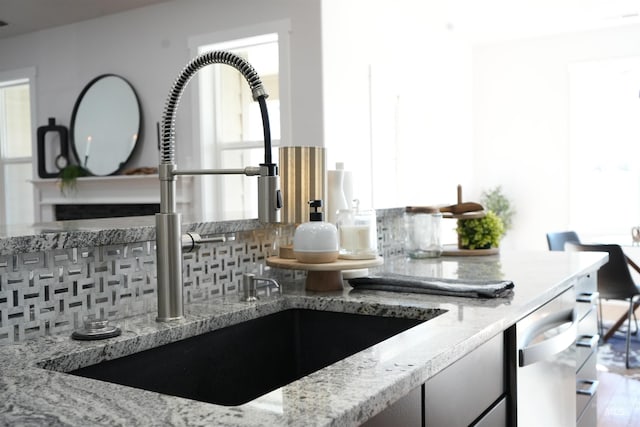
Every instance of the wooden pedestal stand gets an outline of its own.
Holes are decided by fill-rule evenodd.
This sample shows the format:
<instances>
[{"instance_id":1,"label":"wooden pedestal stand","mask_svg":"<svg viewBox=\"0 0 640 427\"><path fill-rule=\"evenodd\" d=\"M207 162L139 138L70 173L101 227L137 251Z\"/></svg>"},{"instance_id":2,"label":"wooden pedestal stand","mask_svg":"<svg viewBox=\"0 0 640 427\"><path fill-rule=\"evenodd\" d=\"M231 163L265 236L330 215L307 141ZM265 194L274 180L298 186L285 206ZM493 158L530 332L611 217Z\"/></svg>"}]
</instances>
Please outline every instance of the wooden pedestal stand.
<instances>
[{"instance_id":1,"label":"wooden pedestal stand","mask_svg":"<svg viewBox=\"0 0 640 427\"><path fill-rule=\"evenodd\" d=\"M343 280L342 271L368 268L383 265L383 257L378 257L366 260L346 260L340 259L334 262L318 264L301 263L294 259L288 259L277 257L270 257L265 261L268 266L287 269L302 270L307 270L307 276L305 284L308 291L335 291L343 289Z\"/></svg>"},{"instance_id":2,"label":"wooden pedestal stand","mask_svg":"<svg viewBox=\"0 0 640 427\"><path fill-rule=\"evenodd\" d=\"M452 207L458 206L458 213L448 212L443 212L442 217L445 219L471 219L484 217L487 213L483 210L474 210L467 212L462 212L465 205L472 205L480 206L479 204L472 202L462 203L462 189L460 185L457 186L457 205L453 205ZM444 245L442 256L472 256L493 255L499 253L499 248L479 249L464 249L460 247L460 238L458 235L458 241L457 245Z\"/></svg>"}]
</instances>

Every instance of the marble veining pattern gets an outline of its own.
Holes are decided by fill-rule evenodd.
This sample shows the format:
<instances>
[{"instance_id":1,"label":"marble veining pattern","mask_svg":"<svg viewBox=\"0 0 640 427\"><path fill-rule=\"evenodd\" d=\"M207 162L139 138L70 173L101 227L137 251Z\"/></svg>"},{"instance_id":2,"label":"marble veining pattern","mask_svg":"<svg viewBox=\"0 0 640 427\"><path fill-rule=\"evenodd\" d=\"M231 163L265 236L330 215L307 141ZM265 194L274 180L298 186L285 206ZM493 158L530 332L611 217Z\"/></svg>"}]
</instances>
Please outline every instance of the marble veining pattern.
<instances>
[{"instance_id":1,"label":"marble veining pattern","mask_svg":"<svg viewBox=\"0 0 640 427\"><path fill-rule=\"evenodd\" d=\"M65 221L38 224L31 226L0 226L0 255L10 255L20 253L33 253L51 250L144 242L155 240L155 220L153 216L114 218ZM252 240L256 242L273 244L275 234L292 235L291 225L282 225L262 224L256 219L244 220L209 222L185 222L182 228L183 232L194 232L204 236L234 235L236 233L247 232L253 235ZM402 209L383 209L377 211L378 238L380 254L384 256L395 255L402 252L401 236L403 232Z\"/></svg>"},{"instance_id":2,"label":"marble veining pattern","mask_svg":"<svg viewBox=\"0 0 640 427\"><path fill-rule=\"evenodd\" d=\"M604 261L596 254L574 253L540 253L510 254L499 255L502 272L517 284L513 297L509 302L491 303L486 300L383 292L356 292L347 286L343 292L311 293L305 291L300 280L283 283L283 294L263 298L256 303L243 303L235 294L187 305L187 319L175 324L157 324L149 313L120 320L123 336L99 342L79 342L70 340L68 334L57 334L0 347L0 424L17 425L158 425L181 426L219 425L226 426L354 426L360 424L512 324L520 318L572 285L575 276L597 268ZM62 371L152 347L291 307L296 307L425 318L430 320L246 404L232 407L209 404L73 376ZM443 259L443 275L455 278L462 264L474 264L470 259ZM422 264L389 261L387 267L397 272L403 266L409 274Z\"/></svg>"},{"instance_id":3,"label":"marble veining pattern","mask_svg":"<svg viewBox=\"0 0 640 427\"><path fill-rule=\"evenodd\" d=\"M52 228L0 231L0 343L0 425L102 425L249 426L260 425L349 426L361 424L452 363L571 285L572 277L600 264L595 254L539 253L414 261L402 257L402 208L378 211L378 249L386 259L383 271L440 277L514 280L516 286L513 298L486 300L351 290L348 286L343 292L311 293L303 290L304 272L264 268L264 258L274 252L279 227L264 227L253 220L218 223L191 223L184 228L205 235L223 235L232 238L223 244L204 244L194 253L185 255L186 320L170 324L155 323L155 232L152 219L116 219L59 223ZM147 349L279 311L295 307L425 319L431 319L422 324L246 404L234 407L219 406L73 376L63 372ZM89 307L106 312L123 330L122 336L99 342L77 342L68 337L76 318L81 318ZM282 283L282 293L262 291L258 303L242 303L237 296L242 269L275 276Z\"/></svg>"}]
</instances>

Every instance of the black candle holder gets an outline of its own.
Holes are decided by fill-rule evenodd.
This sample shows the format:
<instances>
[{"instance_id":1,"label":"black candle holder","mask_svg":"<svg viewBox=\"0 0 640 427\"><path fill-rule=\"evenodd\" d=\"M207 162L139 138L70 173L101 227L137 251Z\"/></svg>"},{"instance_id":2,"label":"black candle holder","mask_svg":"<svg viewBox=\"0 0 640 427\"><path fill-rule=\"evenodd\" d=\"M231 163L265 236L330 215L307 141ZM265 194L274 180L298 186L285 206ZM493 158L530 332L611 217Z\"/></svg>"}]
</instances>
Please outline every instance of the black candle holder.
<instances>
[{"instance_id":1,"label":"black candle holder","mask_svg":"<svg viewBox=\"0 0 640 427\"><path fill-rule=\"evenodd\" d=\"M48 118L48 125L37 128L37 144L38 166L38 174L40 178L55 178L59 176L61 170L68 165L69 161L68 152L68 131L66 127L55 124L55 118ZM47 152L55 152L51 146L47 151L45 146L46 140L46 134L50 132L58 133L60 146L59 153L54 160L57 171L51 171L47 170ZM55 141L55 137L51 140Z\"/></svg>"}]
</instances>

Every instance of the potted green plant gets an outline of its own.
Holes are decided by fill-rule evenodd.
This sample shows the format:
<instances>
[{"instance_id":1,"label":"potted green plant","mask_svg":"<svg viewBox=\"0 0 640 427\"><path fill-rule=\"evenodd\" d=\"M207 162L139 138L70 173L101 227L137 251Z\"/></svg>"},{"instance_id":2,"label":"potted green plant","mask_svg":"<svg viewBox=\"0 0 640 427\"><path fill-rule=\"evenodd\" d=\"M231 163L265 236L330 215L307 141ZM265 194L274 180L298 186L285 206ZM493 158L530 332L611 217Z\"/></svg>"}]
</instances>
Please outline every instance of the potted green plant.
<instances>
[{"instance_id":1,"label":"potted green plant","mask_svg":"<svg viewBox=\"0 0 640 427\"><path fill-rule=\"evenodd\" d=\"M61 193L66 196L71 192L76 191L77 185L77 177L87 176L86 170L79 165L69 164L60 171L59 178L59 185Z\"/></svg>"},{"instance_id":2,"label":"potted green plant","mask_svg":"<svg viewBox=\"0 0 640 427\"><path fill-rule=\"evenodd\" d=\"M504 228L504 233L505 233L512 228L512 219L515 214L515 211L511 205L510 200L503 194L501 186L497 186L482 193L480 202L485 208L485 209L493 212L502 220Z\"/></svg>"},{"instance_id":3,"label":"potted green plant","mask_svg":"<svg viewBox=\"0 0 640 427\"><path fill-rule=\"evenodd\" d=\"M502 220L492 211L487 211L485 216L478 218L462 219L458 219L456 229L459 239L459 247L462 249L486 249L498 247L501 239L504 234L504 226Z\"/></svg>"}]
</instances>

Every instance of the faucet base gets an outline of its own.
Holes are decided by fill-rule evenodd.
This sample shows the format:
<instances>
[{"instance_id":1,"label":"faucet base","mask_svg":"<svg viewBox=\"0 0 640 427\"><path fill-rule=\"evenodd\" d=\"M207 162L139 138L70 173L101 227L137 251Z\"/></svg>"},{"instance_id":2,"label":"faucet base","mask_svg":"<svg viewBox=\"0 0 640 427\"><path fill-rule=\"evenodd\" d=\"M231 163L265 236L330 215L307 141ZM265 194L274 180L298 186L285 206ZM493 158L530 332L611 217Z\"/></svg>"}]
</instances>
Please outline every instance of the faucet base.
<instances>
[{"instance_id":1,"label":"faucet base","mask_svg":"<svg viewBox=\"0 0 640 427\"><path fill-rule=\"evenodd\" d=\"M172 317L159 317L159 316L155 318L156 322L173 322L183 320L186 318L184 316Z\"/></svg>"},{"instance_id":2,"label":"faucet base","mask_svg":"<svg viewBox=\"0 0 640 427\"><path fill-rule=\"evenodd\" d=\"M156 217L156 253L157 279L158 321L169 321L183 318L182 250L181 245L181 215L177 213L158 213Z\"/></svg>"}]
</instances>

